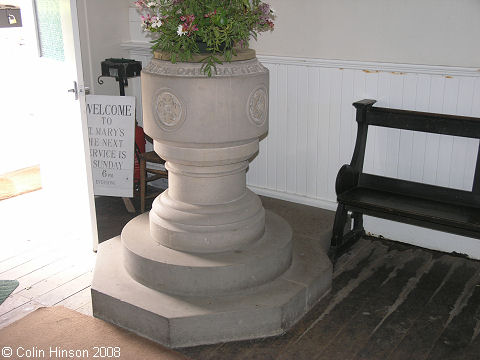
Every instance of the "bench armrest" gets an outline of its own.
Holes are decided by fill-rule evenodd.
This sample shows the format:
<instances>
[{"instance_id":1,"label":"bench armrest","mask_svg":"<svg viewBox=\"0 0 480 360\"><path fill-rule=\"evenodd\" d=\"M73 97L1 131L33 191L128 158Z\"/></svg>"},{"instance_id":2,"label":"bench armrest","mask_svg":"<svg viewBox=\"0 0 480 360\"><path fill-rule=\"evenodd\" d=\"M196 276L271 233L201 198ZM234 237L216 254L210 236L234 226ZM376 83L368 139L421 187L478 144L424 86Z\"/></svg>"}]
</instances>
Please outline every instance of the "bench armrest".
<instances>
[{"instance_id":1,"label":"bench armrest","mask_svg":"<svg viewBox=\"0 0 480 360\"><path fill-rule=\"evenodd\" d=\"M357 186L358 185L359 173L355 171L355 170L351 165L345 164L340 169L337 175L336 180L335 186L336 194L338 195L344 192Z\"/></svg>"}]
</instances>

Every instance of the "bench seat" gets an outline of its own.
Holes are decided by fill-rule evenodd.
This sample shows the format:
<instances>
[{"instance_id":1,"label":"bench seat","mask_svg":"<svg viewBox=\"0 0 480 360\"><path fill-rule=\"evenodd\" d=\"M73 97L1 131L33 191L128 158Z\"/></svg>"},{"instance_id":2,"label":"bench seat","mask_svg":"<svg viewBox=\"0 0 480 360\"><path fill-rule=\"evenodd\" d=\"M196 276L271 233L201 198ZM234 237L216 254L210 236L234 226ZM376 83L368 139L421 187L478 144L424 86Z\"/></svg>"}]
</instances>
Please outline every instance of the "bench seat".
<instances>
[{"instance_id":1,"label":"bench seat","mask_svg":"<svg viewBox=\"0 0 480 360\"><path fill-rule=\"evenodd\" d=\"M429 199L425 199L412 196L363 187L356 187L338 195L338 201L345 205L346 209L353 212L358 212L363 214L425 227L471 237L480 238L480 209L471 206L455 204Z\"/></svg>"}]
</instances>

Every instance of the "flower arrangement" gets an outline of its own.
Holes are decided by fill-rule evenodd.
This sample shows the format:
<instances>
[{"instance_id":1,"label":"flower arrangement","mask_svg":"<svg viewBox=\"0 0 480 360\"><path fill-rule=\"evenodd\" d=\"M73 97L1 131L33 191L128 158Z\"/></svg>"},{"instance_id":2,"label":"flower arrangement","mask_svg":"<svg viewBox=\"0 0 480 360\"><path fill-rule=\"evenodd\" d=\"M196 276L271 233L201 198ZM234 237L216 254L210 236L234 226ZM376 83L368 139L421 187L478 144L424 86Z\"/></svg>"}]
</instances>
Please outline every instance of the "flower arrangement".
<instances>
[{"instance_id":1,"label":"flower arrangement","mask_svg":"<svg viewBox=\"0 0 480 360\"><path fill-rule=\"evenodd\" d=\"M193 54L205 54L202 68L204 73L211 76L216 64L221 64L221 58L230 61L238 48L247 48L250 37L256 39L258 32L273 31L275 14L270 5L260 0L139 0L135 2L141 13L142 24L143 30L159 35L153 42L152 49L170 53L172 62L191 60Z\"/></svg>"}]
</instances>

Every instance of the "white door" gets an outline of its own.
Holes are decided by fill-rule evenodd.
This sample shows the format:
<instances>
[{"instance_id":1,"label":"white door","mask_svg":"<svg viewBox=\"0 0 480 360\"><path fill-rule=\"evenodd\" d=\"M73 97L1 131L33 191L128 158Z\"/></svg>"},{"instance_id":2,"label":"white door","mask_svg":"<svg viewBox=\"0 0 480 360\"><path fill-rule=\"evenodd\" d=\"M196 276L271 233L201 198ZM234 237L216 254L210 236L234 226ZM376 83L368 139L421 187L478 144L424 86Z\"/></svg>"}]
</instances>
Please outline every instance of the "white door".
<instances>
[{"instance_id":1,"label":"white door","mask_svg":"<svg viewBox=\"0 0 480 360\"><path fill-rule=\"evenodd\" d=\"M75 245L92 245L96 250L97 238L96 219L88 148L88 139L85 109L85 93L81 63L80 45L76 5L76 0L16 0L22 8L22 14L26 28L31 27L35 33L35 55L30 47L29 53L10 62L11 73L18 73L17 90L14 96L10 95L18 108L19 113L26 111L30 120L17 126L17 133L26 134L27 143L18 142L18 146L28 148L34 157L39 157L42 180L42 206L36 209L34 214L26 212L24 218L26 227L30 217L42 218L36 225L41 236L71 241ZM27 43L31 40L28 31L23 40Z\"/></svg>"},{"instance_id":2,"label":"white door","mask_svg":"<svg viewBox=\"0 0 480 360\"><path fill-rule=\"evenodd\" d=\"M59 15L63 45L63 58L57 59L46 58L42 53L42 31L39 31L39 39L41 56L40 67L46 92L39 97L43 99L44 126L42 126L44 138L50 140L45 144L42 167L45 171L44 183L46 191L51 193L54 201L58 204L58 218L56 224L63 224L58 230L74 239L78 238L93 245L96 250L97 238L97 233L90 161L88 153L88 137L85 107L85 93L81 60L76 0L59 0ZM39 10L37 6L38 29L42 28L41 19L38 15Z\"/></svg>"}]
</instances>

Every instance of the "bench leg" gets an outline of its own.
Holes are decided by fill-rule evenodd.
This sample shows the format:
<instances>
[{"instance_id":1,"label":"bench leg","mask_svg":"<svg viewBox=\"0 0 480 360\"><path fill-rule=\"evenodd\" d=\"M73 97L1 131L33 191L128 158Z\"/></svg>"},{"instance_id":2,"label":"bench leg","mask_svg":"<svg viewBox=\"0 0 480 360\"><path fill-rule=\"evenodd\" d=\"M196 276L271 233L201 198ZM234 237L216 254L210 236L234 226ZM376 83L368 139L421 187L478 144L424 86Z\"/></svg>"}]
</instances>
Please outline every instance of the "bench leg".
<instances>
[{"instance_id":1,"label":"bench leg","mask_svg":"<svg viewBox=\"0 0 480 360\"><path fill-rule=\"evenodd\" d=\"M343 204L338 204L335 216L334 224L333 226L331 243L329 253L330 258L334 259L338 248L342 244L343 240L344 231L347 219L347 212Z\"/></svg>"},{"instance_id":2,"label":"bench leg","mask_svg":"<svg viewBox=\"0 0 480 360\"><path fill-rule=\"evenodd\" d=\"M352 213L353 223L353 230L355 234L354 235L357 241L361 236L363 236L365 233L363 225L363 214L359 213Z\"/></svg>"},{"instance_id":3,"label":"bench leg","mask_svg":"<svg viewBox=\"0 0 480 360\"><path fill-rule=\"evenodd\" d=\"M363 214L359 213L352 213L353 225L353 229L345 233L345 229L347 218L347 212L342 204L339 204L337 208L332 234L331 246L328 254L331 260L335 261L337 257L349 248L365 234L363 223Z\"/></svg>"}]
</instances>

